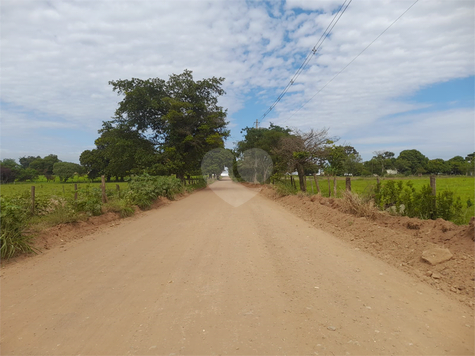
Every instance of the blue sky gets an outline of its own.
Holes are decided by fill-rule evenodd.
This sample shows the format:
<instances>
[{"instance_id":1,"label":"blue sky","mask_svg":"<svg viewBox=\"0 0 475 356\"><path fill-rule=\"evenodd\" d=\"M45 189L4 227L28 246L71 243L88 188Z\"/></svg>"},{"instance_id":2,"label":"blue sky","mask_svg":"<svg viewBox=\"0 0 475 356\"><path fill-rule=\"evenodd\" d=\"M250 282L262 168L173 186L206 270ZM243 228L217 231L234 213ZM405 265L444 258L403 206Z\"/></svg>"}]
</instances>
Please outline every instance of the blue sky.
<instances>
[{"instance_id":1,"label":"blue sky","mask_svg":"<svg viewBox=\"0 0 475 356\"><path fill-rule=\"evenodd\" d=\"M56 154L64 161L78 162L81 151L93 148L102 122L110 119L120 99L111 89L107 81L134 77L167 79L168 75L190 69L196 78L224 77L226 94L219 102L228 110L231 134L226 147L241 139L240 129L254 124L275 100L320 37L343 0L231 1L80 1L2 0L0 4L1 16L0 158L17 158L22 156ZM449 158L474 151L475 6L473 1L450 1L420 0L399 20L344 71L300 110L295 112L415 1L368 0L352 2L320 49L284 98L260 124L265 128L270 122L300 130L330 128L330 135L340 137L340 143L353 145L366 161L375 151L390 150L397 154L404 149L417 149L430 158Z\"/></svg>"}]
</instances>

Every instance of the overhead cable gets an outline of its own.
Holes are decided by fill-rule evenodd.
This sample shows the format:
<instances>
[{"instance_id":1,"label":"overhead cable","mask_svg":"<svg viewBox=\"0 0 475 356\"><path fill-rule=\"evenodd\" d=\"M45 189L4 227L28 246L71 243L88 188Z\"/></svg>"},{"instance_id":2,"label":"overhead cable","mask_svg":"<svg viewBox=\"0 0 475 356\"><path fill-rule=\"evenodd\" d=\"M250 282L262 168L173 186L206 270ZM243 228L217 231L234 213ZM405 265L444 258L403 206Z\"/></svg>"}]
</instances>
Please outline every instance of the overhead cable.
<instances>
[{"instance_id":1,"label":"overhead cable","mask_svg":"<svg viewBox=\"0 0 475 356\"><path fill-rule=\"evenodd\" d=\"M313 56L319 51L323 43L337 23L352 1L353 0L345 0L343 4L340 7L330 23L322 34L318 41L312 49L307 55L304 61L298 69L284 89L278 97L262 116L260 120L261 121L270 113L277 104L284 96L295 82L298 77L305 68L308 63Z\"/></svg>"},{"instance_id":2,"label":"overhead cable","mask_svg":"<svg viewBox=\"0 0 475 356\"><path fill-rule=\"evenodd\" d=\"M308 100L296 110L292 113L292 115L287 119L290 119L307 104L317 95L329 84L349 66L364 52L377 40L391 27L404 15L420 0L415 0L415 2L411 5L397 18L383 31L369 44L342 69L336 74Z\"/></svg>"}]
</instances>

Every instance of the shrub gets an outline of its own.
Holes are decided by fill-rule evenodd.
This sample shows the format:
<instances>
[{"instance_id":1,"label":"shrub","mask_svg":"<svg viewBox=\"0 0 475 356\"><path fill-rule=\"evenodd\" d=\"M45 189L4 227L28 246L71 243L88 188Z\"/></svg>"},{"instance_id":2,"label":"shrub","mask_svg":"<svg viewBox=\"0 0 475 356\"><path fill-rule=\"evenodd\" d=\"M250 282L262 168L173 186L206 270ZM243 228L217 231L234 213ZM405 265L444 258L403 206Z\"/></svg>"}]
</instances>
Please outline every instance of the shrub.
<instances>
[{"instance_id":1,"label":"shrub","mask_svg":"<svg viewBox=\"0 0 475 356\"><path fill-rule=\"evenodd\" d=\"M28 216L27 210L25 207L25 202L22 198L6 199L0 196L0 219L1 223L0 248L0 257L7 259L16 255L19 253L30 253L36 251L31 247L30 242L31 238L23 234L25 229Z\"/></svg>"},{"instance_id":2,"label":"shrub","mask_svg":"<svg viewBox=\"0 0 475 356\"><path fill-rule=\"evenodd\" d=\"M444 191L440 193L436 197L432 195L432 188L428 185L424 185L418 192L414 187L411 181L407 181L405 185L400 181L389 181L381 185L375 196L375 201L381 209L390 209L398 214L423 219L435 219L440 218L460 224L464 222L463 205L459 197L455 198L453 192L449 191Z\"/></svg>"},{"instance_id":3,"label":"shrub","mask_svg":"<svg viewBox=\"0 0 475 356\"><path fill-rule=\"evenodd\" d=\"M78 200L72 202L76 211L80 212L84 212L90 216L97 216L102 214L102 193L100 188L94 187L91 189L89 185L85 185L87 187L79 189L78 194Z\"/></svg>"},{"instance_id":4,"label":"shrub","mask_svg":"<svg viewBox=\"0 0 475 356\"><path fill-rule=\"evenodd\" d=\"M129 189L125 196L128 203L137 205L142 209L148 209L158 197L166 197L173 200L175 195L183 191L183 186L180 180L174 177L162 176L151 176L147 174L139 176L134 176L129 178Z\"/></svg>"}]
</instances>

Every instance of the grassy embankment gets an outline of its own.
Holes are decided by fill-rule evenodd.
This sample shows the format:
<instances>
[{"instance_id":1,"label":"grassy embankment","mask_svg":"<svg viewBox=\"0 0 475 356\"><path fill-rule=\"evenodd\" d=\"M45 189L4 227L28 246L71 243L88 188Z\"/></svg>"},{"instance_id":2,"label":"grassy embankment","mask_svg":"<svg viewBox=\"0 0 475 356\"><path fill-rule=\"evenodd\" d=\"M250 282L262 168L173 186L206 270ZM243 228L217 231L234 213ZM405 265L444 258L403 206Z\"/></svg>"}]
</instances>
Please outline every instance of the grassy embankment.
<instances>
[{"instance_id":1,"label":"grassy embankment","mask_svg":"<svg viewBox=\"0 0 475 356\"><path fill-rule=\"evenodd\" d=\"M41 181L16 184L1 184L0 189L0 200L1 204L0 215L1 224L0 251L1 257L7 259L20 253L33 252L31 246L31 235L48 227L65 223L70 223L86 219L90 216L96 216L108 212L118 213L122 217L134 214L134 206L147 210L157 198L162 197L172 199L178 194L191 191L206 186L206 180L195 180L194 184L184 186L179 179L172 177L156 177L144 175L130 178L130 182L106 183L106 190L107 202L103 203L102 198L101 183L97 182L89 183L77 183L77 197L75 197L75 183L57 183ZM35 192L34 207L31 194L31 186L35 186Z\"/></svg>"}]
</instances>

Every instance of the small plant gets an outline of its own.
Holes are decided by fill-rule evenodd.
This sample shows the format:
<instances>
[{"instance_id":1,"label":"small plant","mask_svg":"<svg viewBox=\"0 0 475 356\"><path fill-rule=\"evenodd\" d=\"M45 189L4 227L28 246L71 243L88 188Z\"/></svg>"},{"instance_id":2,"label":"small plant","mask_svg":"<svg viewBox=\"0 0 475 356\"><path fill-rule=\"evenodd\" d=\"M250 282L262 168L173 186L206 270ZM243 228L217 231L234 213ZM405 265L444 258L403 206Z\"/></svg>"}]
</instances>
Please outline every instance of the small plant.
<instances>
[{"instance_id":1,"label":"small plant","mask_svg":"<svg viewBox=\"0 0 475 356\"><path fill-rule=\"evenodd\" d=\"M297 194L298 190L288 181L277 181L275 182L276 192L281 196L293 195Z\"/></svg>"}]
</instances>

